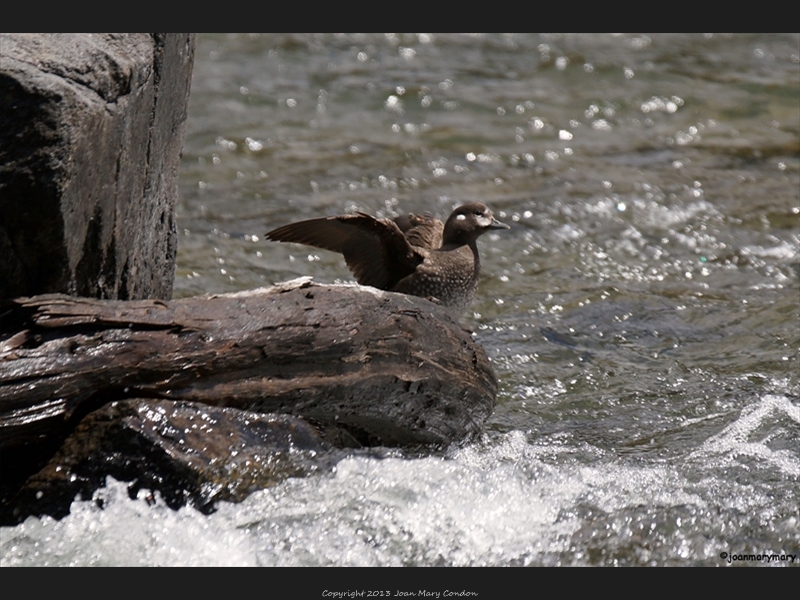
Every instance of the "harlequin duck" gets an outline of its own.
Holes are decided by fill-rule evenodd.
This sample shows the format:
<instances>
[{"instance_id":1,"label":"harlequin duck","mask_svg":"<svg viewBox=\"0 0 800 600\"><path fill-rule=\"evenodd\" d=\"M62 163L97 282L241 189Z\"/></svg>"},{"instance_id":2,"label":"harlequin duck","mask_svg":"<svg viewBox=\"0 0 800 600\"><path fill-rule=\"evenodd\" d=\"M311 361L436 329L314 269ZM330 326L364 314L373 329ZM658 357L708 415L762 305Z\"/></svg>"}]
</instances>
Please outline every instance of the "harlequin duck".
<instances>
[{"instance_id":1,"label":"harlequin duck","mask_svg":"<svg viewBox=\"0 0 800 600\"><path fill-rule=\"evenodd\" d=\"M359 284L432 299L455 312L463 312L471 302L477 288L480 269L480 262L476 239L489 230L506 229L510 227L496 220L488 207L481 203L467 203L455 209L444 224L433 216L405 215L392 219L379 219L363 213L314 219L289 224L266 233L267 240L301 243L341 253Z\"/></svg>"}]
</instances>

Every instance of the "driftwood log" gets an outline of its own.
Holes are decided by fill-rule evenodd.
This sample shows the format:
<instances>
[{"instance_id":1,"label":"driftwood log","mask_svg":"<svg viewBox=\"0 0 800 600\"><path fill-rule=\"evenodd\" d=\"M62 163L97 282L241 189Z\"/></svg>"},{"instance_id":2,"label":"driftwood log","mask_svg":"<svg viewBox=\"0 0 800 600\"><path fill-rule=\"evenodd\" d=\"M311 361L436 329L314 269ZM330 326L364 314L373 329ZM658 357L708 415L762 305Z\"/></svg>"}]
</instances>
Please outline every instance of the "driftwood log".
<instances>
[{"instance_id":1,"label":"driftwood log","mask_svg":"<svg viewBox=\"0 0 800 600\"><path fill-rule=\"evenodd\" d=\"M0 331L17 330L0 347L0 449L26 444L63 426L72 416L115 400L137 397L183 400L255 411L291 414L344 428L364 445L442 444L458 441L477 433L493 408L497 385L485 352L460 325L432 302L409 296L346 286L322 286L305 282L295 286L172 301L108 301L49 295L14 301L3 315Z\"/></svg>"},{"instance_id":2,"label":"driftwood log","mask_svg":"<svg viewBox=\"0 0 800 600\"><path fill-rule=\"evenodd\" d=\"M0 452L4 485L21 484L48 461L83 419L111 403L145 398L170 404L180 402L262 413L277 413L305 420L320 434L319 442L336 446L397 446L444 445L469 439L480 432L494 405L498 385L485 351L445 310L424 299L355 286L326 286L298 281L274 287L232 294L173 300L112 301L49 295L6 301L0 309Z\"/></svg>"}]
</instances>

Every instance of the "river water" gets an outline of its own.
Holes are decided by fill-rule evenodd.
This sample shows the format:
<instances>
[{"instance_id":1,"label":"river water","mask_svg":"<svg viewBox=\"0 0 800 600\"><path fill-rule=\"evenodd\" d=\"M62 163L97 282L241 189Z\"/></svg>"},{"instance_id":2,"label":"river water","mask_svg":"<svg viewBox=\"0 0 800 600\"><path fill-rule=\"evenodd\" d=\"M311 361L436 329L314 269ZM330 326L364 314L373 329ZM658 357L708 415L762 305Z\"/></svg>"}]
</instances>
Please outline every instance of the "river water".
<instances>
[{"instance_id":1,"label":"river water","mask_svg":"<svg viewBox=\"0 0 800 600\"><path fill-rule=\"evenodd\" d=\"M178 211L180 238L175 297L243 290L309 274L321 283L352 280L339 255L262 240L265 230L296 220L359 210L383 216L430 211L444 217L463 200L484 200L511 228L480 239L484 274L477 299L464 320L492 357L502 390L482 440L431 457L349 457L324 476L289 480L208 516L128 499L125 485L109 480L102 511L93 502L77 502L64 520L36 519L2 530L1 565L797 565L800 558L800 40L799 35L217 35L198 38Z\"/></svg>"}]
</instances>

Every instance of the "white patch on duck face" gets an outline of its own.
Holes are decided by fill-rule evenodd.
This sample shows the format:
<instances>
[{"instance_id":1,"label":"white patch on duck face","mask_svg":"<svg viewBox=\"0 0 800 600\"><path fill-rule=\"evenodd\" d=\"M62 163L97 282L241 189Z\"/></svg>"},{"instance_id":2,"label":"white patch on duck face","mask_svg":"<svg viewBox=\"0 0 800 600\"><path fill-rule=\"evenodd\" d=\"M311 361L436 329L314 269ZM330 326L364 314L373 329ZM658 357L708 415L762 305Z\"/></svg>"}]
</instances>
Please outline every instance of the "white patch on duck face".
<instances>
[{"instance_id":1,"label":"white patch on duck face","mask_svg":"<svg viewBox=\"0 0 800 600\"><path fill-rule=\"evenodd\" d=\"M492 222L492 218L484 214L484 215L479 216L477 219L477 223L482 227L488 227L490 226Z\"/></svg>"},{"instance_id":2,"label":"white patch on duck face","mask_svg":"<svg viewBox=\"0 0 800 600\"><path fill-rule=\"evenodd\" d=\"M458 214L455 219L461 221L466 220L466 216L463 214Z\"/></svg>"}]
</instances>

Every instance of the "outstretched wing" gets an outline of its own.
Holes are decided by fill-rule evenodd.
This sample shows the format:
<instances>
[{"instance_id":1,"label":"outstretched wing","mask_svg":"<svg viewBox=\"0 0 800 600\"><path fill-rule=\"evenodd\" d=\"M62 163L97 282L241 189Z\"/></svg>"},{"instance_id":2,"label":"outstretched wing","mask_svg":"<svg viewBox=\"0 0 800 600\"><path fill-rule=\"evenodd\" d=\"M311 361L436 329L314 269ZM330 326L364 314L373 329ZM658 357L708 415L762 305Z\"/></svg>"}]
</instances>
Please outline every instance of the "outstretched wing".
<instances>
[{"instance_id":1,"label":"outstretched wing","mask_svg":"<svg viewBox=\"0 0 800 600\"><path fill-rule=\"evenodd\" d=\"M412 272L424 260L424 256L414 249L394 222L387 219L377 219L362 212L351 215L314 219L289 224L266 233L266 238L275 241L300 243L341 253L358 283L388 290L398 281Z\"/></svg>"}]
</instances>

